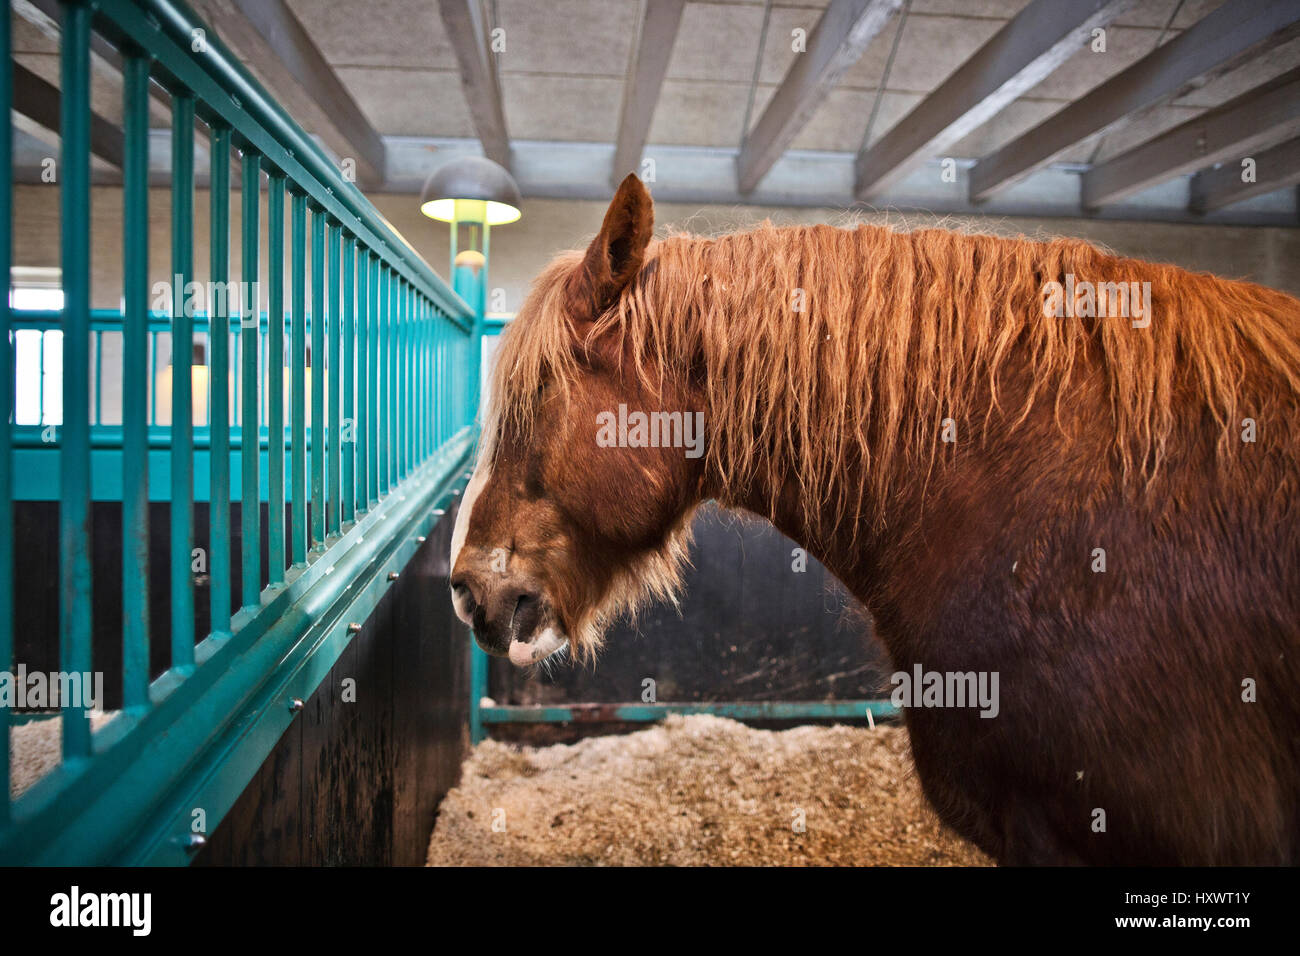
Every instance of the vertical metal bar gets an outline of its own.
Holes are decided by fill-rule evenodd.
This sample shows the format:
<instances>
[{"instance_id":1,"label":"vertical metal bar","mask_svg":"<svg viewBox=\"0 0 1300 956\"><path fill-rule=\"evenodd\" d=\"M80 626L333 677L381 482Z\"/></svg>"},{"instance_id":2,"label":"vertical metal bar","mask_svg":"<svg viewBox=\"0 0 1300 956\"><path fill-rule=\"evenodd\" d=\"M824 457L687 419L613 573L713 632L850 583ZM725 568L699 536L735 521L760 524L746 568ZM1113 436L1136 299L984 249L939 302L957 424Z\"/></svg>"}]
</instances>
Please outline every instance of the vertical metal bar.
<instances>
[{"instance_id":1,"label":"vertical metal bar","mask_svg":"<svg viewBox=\"0 0 1300 956\"><path fill-rule=\"evenodd\" d=\"M336 535L340 532L341 466L340 443L341 436L340 419L340 395L342 374L341 349L341 246L340 224L331 218L327 225L328 261L329 268L328 287L328 320L329 348L328 371L329 376L328 397L327 533Z\"/></svg>"},{"instance_id":2,"label":"vertical metal bar","mask_svg":"<svg viewBox=\"0 0 1300 956\"><path fill-rule=\"evenodd\" d=\"M378 501L380 476L380 446L381 424L378 398L379 394L381 344L380 327L380 292L381 272L378 258L372 253L368 258L369 286L369 326L370 332L367 410L369 439L368 462L368 481L367 492L368 504Z\"/></svg>"},{"instance_id":3,"label":"vertical metal bar","mask_svg":"<svg viewBox=\"0 0 1300 956\"><path fill-rule=\"evenodd\" d=\"M194 97L186 91L173 95L172 161L173 165L172 226L173 299L172 320L171 501L171 589L172 611L171 643L173 668L187 672L193 667L195 635L193 583L191 568L193 541L193 492L192 361L193 339L192 306L185 292L193 274L194 138Z\"/></svg>"},{"instance_id":4,"label":"vertical metal bar","mask_svg":"<svg viewBox=\"0 0 1300 956\"><path fill-rule=\"evenodd\" d=\"M369 291L370 257L366 248L361 246L357 262L357 299L356 410L355 454L356 460L356 480L353 496L357 511L364 511L368 509L369 457L369 435L370 421L368 413L369 379L369 328L370 316Z\"/></svg>"},{"instance_id":5,"label":"vertical metal bar","mask_svg":"<svg viewBox=\"0 0 1300 956\"><path fill-rule=\"evenodd\" d=\"M398 448L399 474L405 477L411 473L411 357L414 353L411 344L411 283L402 281L402 310L398 314L398 319L402 325L401 345L398 354L401 387L398 393L398 417L402 422L402 443Z\"/></svg>"},{"instance_id":6,"label":"vertical metal bar","mask_svg":"<svg viewBox=\"0 0 1300 956\"><path fill-rule=\"evenodd\" d=\"M426 374L426 444L425 449L426 457L431 456L436 449L436 440L434 431L436 422L436 390L434 341L437 313L431 300L425 299L425 352Z\"/></svg>"},{"instance_id":7,"label":"vertical metal bar","mask_svg":"<svg viewBox=\"0 0 1300 956\"><path fill-rule=\"evenodd\" d=\"M414 415L414 360L416 353L415 323L413 314L414 298L414 291L409 282L403 282L403 345L401 357L403 374L403 389L401 397L403 422L402 467L403 476L408 475L412 469L413 459Z\"/></svg>"},{"instance_id":8,"label":"vertical metal bar","mask_svg":"<svg viewBox=\"0 0 1300 956\"><path fill-rule=\"evenodd\" d=\"M379 475L378 496L382 498L387 492L389 487L389 448L391 428L388 399L391 383L388 355L391 349L391 333L389 319L391 300L391 286L388 269L381 259L379 270L379 311L378 315L379 337L379 388L378 392L379 458Z\"/></svg>"},{"instance_id":9,"label":"vertical metal bar","mask_svg":"<svg viewBox=\"0 0 1300 956\"><path fill-rule=\"evenodd\" d=\"M460 426L460 410L463 391L460 375L462 330L449 324L447 331L447 369L449 400L448 436L454 434Z\"/></svg>"},{"instance_id":10,"label":"vertical metal bar","mask_svg":"<svg viewBox=\"0 0 1300 956\"><path fill-rule=\"evenodd\" d=\"M475 423L478 401L477 395L478 381L477 370L472 368L480 353L480 341L472 331L462 342L462 351L464 370L461 380L463 399L462 425Z\"/></svg>"},{"instance_id":11,"label":"vertical metal bar","mask_svg":"<svg viewBox=\"0 0 1300 956\"><path fill-rule=\"evenodd\" d=\"M416 333L415 364L416 371L415 418L415 458L417 466L424 462L425 443L425 434L424 429L427 413L425 386L425 333L426 329L425 314L425 301L423 295L417 292L415 299L416 315L415 329Z\"/></svg>"},{"instance_id":12,"label":"vertical metal bar","mask_svg":"<svg viewBox=\"0 0 1300 956\"><path fill-rule=\"evenodd\" d=\"M423 302L421 293L414 287L412 293L413 323L412 328L413 342L412 366L413 370L412 421L412 469L418 468L422 461L423 385L423 363L422 359L423 341Z\"/></svg>"},{"instance_id":13,"label":"vertical metal bar","mask_svg":"<svg viewBox=\"0 0 1300 956\"><path fill-rule=\"evenodd\" d=\"M417 294L416 300L418 321L417 326L418 337L417 360L417 379L419 391L416 397L417 422L416 441L416 453L418 461L423 462L427 446L425 430L428 415L427 400L427 392L425 376L427 369L427 321L426 300L422 294Z\"/></svg>"},{"instance_id":14,"label":"vertical metal bar","mask_svg":"<svg viewBox=\"0 0 1300 956\"><path fill-rule=\"evenodd\" d=\"M431 332L433 409L432 442L435 451L441 447L441 424L444 413L444 385L441 372L442 318L441 313L434 311Z\"/></svg>"},{"instance_id":15,"label":"vertical metal bar","mask_svg":"<svg viewBox=\"0 0 1300 956\"><path fill-rule=\"evenodd\" d=\"M285 547L285 434L284 411L284 343L285 323L284 300L284 216L285 180L284 175L273 169L268 171L268 272L267 367L268 459L268 541L269 585L274 586L283 583L286 566Z\"/></svg>"},{"instance_id":16,"label":"vertical metal bar","mask_svg":"<svg viewBox=\"0 0 1300 956\"><path fill-rule=\"evenodd\" d=\"M89 410L90 226L90 152L89 148L90 82L89 71L90 7L80 2L65 3L61 55L61 246L62 274L65 296L63 351L63 425L60 431L60 669L67 674L89 674L92 668L91 633L91 507ZM77 758L90 753L90 724L82 701L61 700L64 758Z\"/></svg>"},{"instance_id":17,"label":"vertical metal bar","mask_svg":"<svg viewBox=\"0 0 1300 956\"><path fill-rule=\"evenodd\" d=\"M344 305L342 331L343 339L343 423L345 431L341 447L343 458L342 485L342 520L351 522L355 517L356 485L356 416L354 383L356 354L355 342L356 298L355 268L356 238L348 233L344 236L343 255L343 299Z\"/></svg>"},{"instance_id":18,"label":"vertical metal bar","mask_svg":"<svg viewBox=\"0 0 1300 956\"><path fill-rule=\"evenodd\" d=\"M95 424L102 424L103 360L103 331L96 330L92 332L94 345L94 366L93 389L92 393L94 406L94 412L91 420Z\"/></svg>"},{"instance_id":19,"label":"vertical metal bar","mask_svg":"<svg viewBox=\"0 0 1300 956\"><path fill-rule=\"evenodd\" d=\"M148 203L149 104L149 61L142 55L128 54L123 63L124 151L123 179L124 305L122 399L123 451L122 529L123 707L128 710L145 708L148 703L149 662L149 575L147 403L148 387L147 355L149 335L148 290L149 226Z\"/></svg>"},{"instance_id":20,"label":"vertical metal bar","mask_svg":"<svg viewBox=\"0 0 1300 956\"><path fill-rule=\"evenodd\" d=\"M426 396L427 410L426 433L426 455L432 455L437 447L435 430L436 426L437 392L436 388L435 347L435 337L437 313L431 301L426 300Z\"/></svg>"},{"instance_id":21,"label":"vertical metal bar","mask_svg":"<svg viewBox=\"0 0 1300 956\"><path fill-rule=\"evenodd\" d=\"M390 346L388 351L389 371L389 390L387 398L387 410L392 426L389 433L389 443L388 452L391 486L396 486L400 482L399 465L399 380L398 376L400 343L400 280L395 271L390 270L389 276L390 294L389 316Z\"/></svg>"},{"instance_id":22,"label":"vertical metal bar","mask_svg":"<svg viewBox=\"0 0 1300 956\"><path fill-rule=\"evenodd\" d=\"M260 442L258 401L260 301L258 293L260 212L260 156L246 147L242 154L242 255L241 268L245 299L241 316L241 463L242 605L253 608L260 604L261 549L260 544Z\"/></svg>"},{"instance_id":23,"label":"vertical metal bar","mask_svg":"<svg viewBox=\"0 0 1300 956\"><path fill-rule=\"evenodd\" d=\"M324 265L325 251L324 212L318 207L312 206L312 249L311 256L312 286L311 339L311 431L310 429L313 547L317 550L323 550L326 531L324 495L324 425L325 327Z\"/></svg>"},{"instance_id":24,"label":"vertical metal bar","mask_svg":"<svg viewBox=\"0 0 1300 956\"><path fill-rule=\"evenodd\" d=\"M11 430L15 393L9 297L7 293L0 297L0 510L0 518L12 529L12 435ZM0 274L10 276L12 252L12 124L7 120L0 123ZM13 534L0 534L0 667L7 671L12 668L13 630ZM10 745L9 738L10 708L0 708L0 826L7 824L10 814ZM0 75L0 116L9 118L12 100L12 69L5 69ZM11 22L9 16L2 16L0 24L0 62L10 63L11 39Z\"/></svg>"},{"instance_id":25,"label":"vertical metal bar","mask_svg":"<svg viewBox=\"0 0 1300 956\"><path fill-rule=\"evenodd\" d=\"M419 466L420 429L421 347L420 292L412 285L410 298L411 304L411 394L409 398L411 433L408 443L410 458L408 470L413 471Z\"/></svg>"},{"instance_id":26,"label":"vertical metal bar","mask_svg":"<svg viewBox=\"0 0 1300 956\"><path fill-rule=\"evenodd\" d=\"M446 357L450 324L441 313L437 325L437 341L436 348L438 383L439 428L437 438L440 446L445 439L450 418L450 382L447 374Z\"/></svg>"},{"instance_id":27,"label":"vertical metal bar","mask_svg":"<svg viewBox=\"0 0 1300 956\"><path fill-rule=\"evenodd\" d=\"M414 286L408 283L407 302L409 355L407 359L408 380L407 409L408 431L406 445L408 475L414 470L417 462L418 416L419 327L418 320L418 294Z\"/></svg>"},{"instance_id":28,"label":"vertical metal bar","mask_svg":"<svg viewBox=\"0 0 1300 956\"><path fill-rule=\"evenodd\" d=\"M485 734L481 711L481 701L488 693L488 663L487 654L481 650L473 639L469 637L471 670L470 683L469 726L471 745L475 745L483 740Z\"/></svg>"},{"instance_id":29,"label":"vertical metal bar","mask_svg":"<svg viewBox=\"0 0 1300 956\"><path fill-rule=\"evenodd\" d=\"M306 239L306 196L295 188L291 200L291 341L290 345L291 389L291 486L290 497L292 508L291 532L292 536L292 559L295 565L305 565L309 541L309 531L307 521L306 426L306 316L305 293L306 271L305 251Z\"/></svg>"},{"instance_id":30,"label":"vertical metal bar","mask_svg":"<svg viewBox=\"0 0 1300 956\"><path fill-rule=\"evenodd\" d=\"M421 435L422 441L422 459L427 460L432 451L431 426L433 415L432 372L432 310L430 300L422 295L421 299L422 317L422 386L423 390L422 403L423 414Z\"/></svg>"},{"instance_id":31,"label":"vertical metal bar","mask_svg":"<svg viewBox=\"0 0 1300 956\"><path fill-rule=\"evenodd\" d=\"M406 314L406 283L399 275L395 281L395 339L394 372L395 392L394 413L395 425L394 472L399 483L405 476L405 447L406 421L405 410L406 392L405 357L408 352Z\"/></svg>"},{"instance_id":32,"label":"vertical metal bar","mask_svg":"<svg viewBox=\"0 0 1300 956\"><path fill-rule=\"evenodd\" d=\"M450 438L459 428L459 399L461 395L458 379L458 348L463 332L449 320L444 323L444 369L445 373L447 405L446 438Z\"/></svg>"},{"instance_id":33,"label":"vertical metal bar","mask_svg":"<svg viewBox=\"0 0 1300 956\"><path fill-rule=\"evenodd\" d=\"M440 446L451 433L452 395L452 385L448 355L451 335L455 333L452 325L445 316L440 316L438 325L439 399L441 422L439 441Z\"/></svg>"},{"instance_id":34,"label":"vertical metal bar","mask_svg":"<svg viewBox=\"0 0 1300 956\"><path fill-rule=\"evenodd\" d=\"M38 415L37 421L42 425L46 423L44 403L45 393L45 381L46 377L45 370L46 363L45 358L46 346L49 333L47 329L40 332L38 352L39 364Z\"/></svg>"},{"instance_id":35,"label":"vertical metal bar","mask_svg":"<svg viewBox=\"0 0 1300 956\"><path fill-rule=\"evenodd\" d=\"M412 469L418 468L422 461L423 385L423 362L422 358L423 344L423 302L421 293L413 287L412 296L413 318L413 345L412 366L413 370L412 421Z\"/></svg>"},{"instance_id":36,"label":"vertical metal bar","mask_svg":"<svg viewBox=\"0 0 1300 956\"><path fill-rule=\"evenodd\" d=\"M438 312L432 302L426 302L425 307L428 312L425 323L425 330L428 341L426 345L426 359L429 363L428 382L429 424L429 445L428 450L431 456L438 448L438 355L437 348Z\"/></svg>"},{"instance_id":37,"label":"vertical metal bar","mask_svg":"<svg viewBox=\"0 0 1300 956\"><path fill-rule=\"evenodd\" d=\"M237 310L240 303L231 303L228 295L213 297L209 317L209 573L210 629L215 635L231 632L232 578L230 520L230 314L232 304ZM210 277L216 288L228 288L230 267L230 188L231 132L228 126L213 125L210 146Z\"/></svg>"},{"instance_id":38,"label":"vertical metal bar","mask_svg":"<svg viewBox=\"0 0 1300 956\"><path fill-rule=\"evenodd\" d=\"M158 390L156 386L158 375L158 359L159 335L158 331L151 331L149 338L149 425L157 425L157 412Z\"/></svg>"},{"instance_id":39,"label":"vertical metal bar","mask_svg":"<svg viewBox=\"0 0 1300 956\"><path fill-rule=\"evenodd\" d=\"M243 376L241 364L241 341L242 325L232 331L230 336L232 357L233 379L234 389L237 394L242 395L241 386ZM241 404L237 401L234 406L234 422L237 426L242 423L243 417ZM242 301L234 308L236 318L242 311Z\"/></svg>"}]
</instances>

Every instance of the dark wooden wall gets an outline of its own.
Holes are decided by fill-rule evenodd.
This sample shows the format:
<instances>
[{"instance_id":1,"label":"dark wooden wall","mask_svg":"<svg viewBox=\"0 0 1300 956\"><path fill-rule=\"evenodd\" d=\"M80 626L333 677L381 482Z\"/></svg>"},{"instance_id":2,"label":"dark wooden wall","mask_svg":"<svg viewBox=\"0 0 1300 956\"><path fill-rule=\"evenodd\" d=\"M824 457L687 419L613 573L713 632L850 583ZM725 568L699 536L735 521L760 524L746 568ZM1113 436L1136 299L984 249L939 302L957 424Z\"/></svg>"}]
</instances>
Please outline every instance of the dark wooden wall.
<instances>
[{"instance_id":1,"label":"dark wooden wall","mask_svg":"<svg viewBox=\"0 0 1300 956\"><path fill-rule=\"evenodd\" d=\"M468 749L469 637L450 606L447 564L454 510L439 523L342 655L195 861L207 865L422 864L440 799L455 782ZM16 502L13 531L20 550L16 563L15 660L34 670L58 670L58 503ZM118 707L121 699L121 505L96 502L92 512L94 571L94 668L105 673L106 710ZM168 506L151 506L151 670L155 677L169 666ZM196 593L196 641L207 629L210 580L198 574ZM232 507L233 557L232 607L239 603L239 507ZM196 548L207 545L207 505L196 505ZM343 702L343 680L355 680L356 703ZM263 568L266 554L266 509L263 505Z\"/></svg>"},{"instance_id":2,"label":"dark wooden wall","mask_svg":"<svg viewBox=\"0 0 1300 956\"><path fill-rule=\"evenodd\" d=\"M59 670L59 502L14 502L14 538L18 552L15 563L14 659L32 670L49 671ZM92 658L94 670L104 673L105 709L120 708L122 664L122 507L118 502L95 502L92 506ZM149 509L149 591L151 679L170 667L170 505L153 501ZM230 507L232 574L227 606L237 611L241 597L242 540L239 502ZM195 643L203 639L210 630L211 575L195 571ZM194 547L202 549L210 561L208 503L194 504ZM268 506L261 505L261 585L268 583Z\"/></svg>"},{"instance_id":3,"label":"dark wooden wall","mask_svg":"<svg viewBox=\"0 0 1300 956\"><path fill-rule=\"evenodd\" d=\"M452 610L447 581L447 559L454 516L450 514L435 529L318 688L196 859L198 865L422 865L440 800L459 778L461 764L468 751L469 637ZM343 682L355 680L356 703L343 702Z\"/></svg>"},{"instance_id":4,"label":"dark wooden wall","mask_svg":"<svg viewBox=\"0 0 1300 956\"><path fill-rule=\"evenodd\" d=\"M489 693L499 704L641 701L644 678L655 679L658 702L860 699L879 696L890 671L878 642L872 637L869 620L830 572L809 556L805 572L793 571L795 544L763 521L706 505L695 520L692 562L678 614L670 605L646 608L634 625L623 624L612 629L595 668L563 665L549 674L526 674L495 658L490 668Z\"/></svg>"}]
</instances>

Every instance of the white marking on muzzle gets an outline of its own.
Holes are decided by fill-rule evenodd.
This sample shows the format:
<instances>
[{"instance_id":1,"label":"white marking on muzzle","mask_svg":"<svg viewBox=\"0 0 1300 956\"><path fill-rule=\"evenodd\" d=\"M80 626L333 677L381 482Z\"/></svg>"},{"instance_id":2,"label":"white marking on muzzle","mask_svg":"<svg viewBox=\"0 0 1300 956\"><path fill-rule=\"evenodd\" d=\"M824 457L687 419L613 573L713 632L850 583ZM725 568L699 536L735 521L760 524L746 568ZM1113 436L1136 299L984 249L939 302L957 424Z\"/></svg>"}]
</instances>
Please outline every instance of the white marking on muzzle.
<instances>
[{"instance_id":1,"label":"white marking on muzzle","mask_svg":"<svg viewBox=\"0 0 1300 956\"><path fill-rule=\"evenodd\" d=\"M509 646L508 657L515 666L520 667L541 662L557 651L568 642L551 627L547 628L531 642L527 643L517 640L512 640Z\"/></svg>"}]
</instances>

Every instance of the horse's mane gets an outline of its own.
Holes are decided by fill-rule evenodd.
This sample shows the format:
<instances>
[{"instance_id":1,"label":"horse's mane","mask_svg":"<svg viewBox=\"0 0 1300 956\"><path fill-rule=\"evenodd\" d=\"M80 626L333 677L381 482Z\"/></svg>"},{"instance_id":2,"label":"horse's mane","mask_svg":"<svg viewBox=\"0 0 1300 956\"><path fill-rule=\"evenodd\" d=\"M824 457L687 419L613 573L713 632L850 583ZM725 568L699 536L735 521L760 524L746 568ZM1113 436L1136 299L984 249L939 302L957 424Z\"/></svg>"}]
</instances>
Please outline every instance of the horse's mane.
<instances>
[{"instance_id":1,"label":"horse's mane","mask_svg":"<svg viewBox=\"0 0 1300 956\"><path fill-rule=\"evenodd\" d=\"M944 418L983 428L995 412L1019 424L1039 402L1050 402L1059 420L1084 372L1104 380L1108 405L1094 410L1112 432L1115 467L1123 481L1156 482L1177 428L1195 429L1208 413L1218 432L1220 460L1245 418L1293 418L1300 392L1300 300L1261 286L1112 255L1078 240L1030 241L931 229L902 233L882 227L775 227L766 222L755 229L710 239L678 234L650 244L640 274L590 330L589 339L617 335L646 384L654 386L662 374L705 372L708 462L731 488L761 477L774 492L794 481L811 508L864 515L864 496L875 520L893 480L902 475L929 472L946 446L939 440ZM566 286L582 254L566 252L543 272L499 347L491 403L527 430L541 383L552 380L567 388L578 370ZM1060 318L1044 314L1044 283L1064 282L1067 274L1096 283L1150 283L1153 318L1149 328L1133 328L1127 318ZM866 469L867 481L856 491L827 502L830 479L852 461ZM1014 389L1014 407L1003 407L1011 372L1029 371L1031 386ZM491 446L498 423L490 417L485 438Z\"/></svg>"}]
</instances>

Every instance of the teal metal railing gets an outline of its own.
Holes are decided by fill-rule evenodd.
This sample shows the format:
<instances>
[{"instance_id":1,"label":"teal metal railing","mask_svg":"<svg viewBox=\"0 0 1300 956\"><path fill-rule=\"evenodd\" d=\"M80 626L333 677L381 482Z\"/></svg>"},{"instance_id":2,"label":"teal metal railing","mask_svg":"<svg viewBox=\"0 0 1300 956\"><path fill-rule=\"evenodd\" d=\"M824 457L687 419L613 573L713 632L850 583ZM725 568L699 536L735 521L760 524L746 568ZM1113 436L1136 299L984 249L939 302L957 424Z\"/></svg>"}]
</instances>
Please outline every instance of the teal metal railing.
<instances>
[{"instance_id":1,"label":"teal metal railing","mask_svg":"<svg viewBox=\"0 0 1300 956\"><path fill-rule=\"evenodd\" d=\"M473 442L481 316L435 274L187 7L171 0L63 0L59 179L64 307L59 313L17 314L0 307L0 508L41 496L59 501L59 668L66 673L92 672L93 512L97 499L122 502L122 712L93 732L89 716L77 706L62 710L62 764L14 801L9 798L9 710L0 706L0 863L184 863L225 813L462 484ZM122 312L91 312L90 56L95 33L121 56L124 125ZM172 107L169 314L150 311L148 150L150 98L160 93ZM230 286L232 160L238 156L242 301L216 296L213 310L195 309L195 138L209 149L209 289ZM158 677L150 674L149 501L169 502L169 667ZM34 423L15 420L15 350L24 339L44 358L59 332L61 411L39 405ZM232 593L232 548L240 549L239 607L214 598L206 627L195 622L194 501L209 501L211 594ZM0 663L13 661L13 538L0 533ZM0 269L10 270L13 208L10 125L4 122L0 192ZM0 53L11 56L7 3L0 27ZM0 108L12 103L10 70L0 77ZM269 549L265 568L259 546L265 520ZM238 536L231 526L232 502L240 502ZM121 382L111 388L116 350Z\"/></svg>"},{"instance_id":2,"label":"teal metal railing","mask_svg":"<svg viewBox=\"0 0 1300 956\"><path fill-rule=\"evenodd\" d=\"M146 313L144 348L126 349L126 324L122 311L92 310L90 320L90 430L92 450L122 451L127 422L130 393L121 388L124 380L143 381L145 445L151 451L149 500L170 501L170 486L157 480L169 475L170 455L157 453L170 448L175 343L168 313ZM17 464L12 498L20 501L59 500L58 458L47 453L58 448L58 428L62 423L62 404L50 400L62 391L63 312L13 310L10 321L15 390L11 437ZM244 394L242 352L245 330L238 326L215 338L208 314L193 313L190 367L194 459L193 500L241 501L239 481L229 482L230 472L201 468L211 447L229 448L239 473L243 408L229 406L229 394ZM272 493L285 488L283 456L268 455L271 435L283 434L286 449L291 448L291 429L283 410L293 405L284 369L294 366L284 345L293 323L281 307L284 320L273 327L264 311L258 322L258 440L263 449L259 486L261 499L285 509L285 500L273 500ZM351 365L344 368L343 409L355 408L357 389L366 368L356 368L356 353L368 331L362 323L352 334L353 348L343 350ZM121 501L121 469L95 467L92 476L92 500ZM342 486L352 489L358 481L357 465L367 463L369 448L356 455L343 455ZM313 408L306 404L304 439L309 447ZM348 519L355 518L358 497L342 502ZM313 353L306 349L304 374L310 387ZM436 396L412 394L412 401L434 400ZM416 384L427 394L431 383L424 378ZM309 333L313 326L310 313L302 318ZM284 396L278 405L270 400L272 393ZM213 375L216 368L227 370L223 377ZM281 362L270 362L271 354L281 356ZM283 564L283 555L269 563Z\"/></svg>"}]
</instances>

